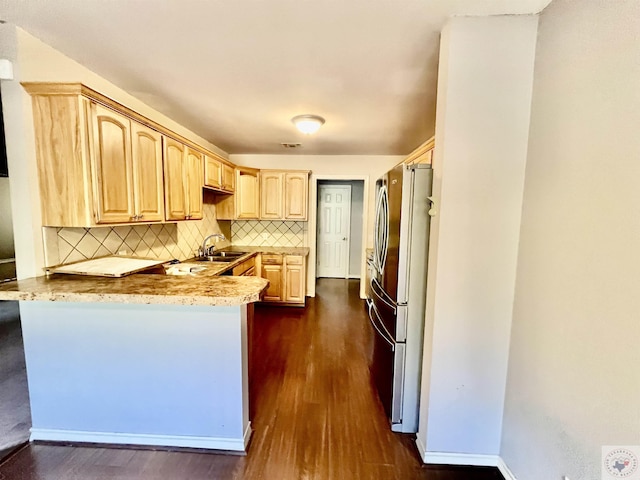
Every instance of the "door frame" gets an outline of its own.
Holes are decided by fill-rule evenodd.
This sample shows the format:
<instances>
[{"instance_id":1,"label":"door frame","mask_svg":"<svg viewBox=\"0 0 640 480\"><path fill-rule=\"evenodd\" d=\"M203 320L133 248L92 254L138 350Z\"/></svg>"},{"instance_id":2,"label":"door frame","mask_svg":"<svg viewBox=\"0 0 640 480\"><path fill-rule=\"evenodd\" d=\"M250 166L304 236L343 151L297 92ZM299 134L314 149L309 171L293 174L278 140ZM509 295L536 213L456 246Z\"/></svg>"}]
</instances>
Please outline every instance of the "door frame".
<instances>
[{"instance_id":1,"label":"door frame","mask_svg":"<svg viewBox=\"0 0 640 480\"><path fill-rule=\"evenodd\" d=\"M348 225L349 229L349 233L347 237L346 254L345 263L346 261L345 267L344 276L339 278L349 279L349 275L351 254L350 255L351 237L350 233L351 231L351 212L349 211L349 220ZM349 209L351 211L352 197L353 197L352 193L352 185L340 184L331 184L330 183L326 184L318 185L318 190L324 186L329 187L341 187L348 188L349 192ZM317 230L317 224L316 227L316 259L317 257L317 239L319 234ZM326 278L324 277L317 277L317 262L316 264L316 278ZM320 201L320 198L316 198L317 205Z\"/></svg>"},{"instance_id":2,"label":"door frame","mask_svg":"<svg viewBox=\"0 0 640 480\"><path fill-rule=\"evenodd\" d=\"M363 212L362 243L360 265L360 298L366 298L365 288L366 278L366 251L368 238L369 218L369 175L334 175L312 174L310 178L309 200L309 222L307 243L310 248L307 273L307 296L315 297L316 271L317 231L317 189L319 180L339 180L348 181L355 180L364 182L363 189Z\"/></svg>"}]
</instances>

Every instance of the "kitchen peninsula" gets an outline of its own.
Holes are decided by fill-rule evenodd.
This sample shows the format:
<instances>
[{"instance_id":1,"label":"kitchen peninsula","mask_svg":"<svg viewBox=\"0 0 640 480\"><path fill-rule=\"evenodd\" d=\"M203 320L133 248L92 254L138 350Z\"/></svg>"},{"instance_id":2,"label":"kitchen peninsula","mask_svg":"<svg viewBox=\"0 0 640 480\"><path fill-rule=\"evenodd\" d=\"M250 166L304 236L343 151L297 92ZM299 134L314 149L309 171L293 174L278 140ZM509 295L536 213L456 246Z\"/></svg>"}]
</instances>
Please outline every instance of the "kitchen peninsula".
<instances>
[{"instance_id":1,"label":"kitchen peninsula","mask_svg":"<svg viewBox=\"0 0 640 480\"><path fill-rule=\"evenodd\" d=\"M251 434L248 404L247 318L250 310L247 305L259 300L269 282L259 277L208 276L177 276L150 274L135 274L121 278L112 278L54 275L11 282L0 286L0 300L19 300L20 304L32 417L31 440L184 447L245 451Z\"/></svg>"}]
</instances>

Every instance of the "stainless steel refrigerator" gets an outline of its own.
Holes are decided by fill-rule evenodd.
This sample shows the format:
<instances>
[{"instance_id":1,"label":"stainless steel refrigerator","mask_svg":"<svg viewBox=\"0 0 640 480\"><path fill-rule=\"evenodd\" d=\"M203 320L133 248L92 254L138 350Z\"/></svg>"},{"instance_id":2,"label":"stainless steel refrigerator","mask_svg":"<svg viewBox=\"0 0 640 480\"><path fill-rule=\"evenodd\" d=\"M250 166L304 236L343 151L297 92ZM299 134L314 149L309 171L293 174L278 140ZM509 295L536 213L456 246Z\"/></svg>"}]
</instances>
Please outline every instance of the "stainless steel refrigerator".
<instances>
[{"instance_id":1,"label":"stainless steel refrigerator","mask_svg":"<svg viewBox=\"0 0 640 480\"><path fill-rule=\"evenodd\" d=\"M367 300L370 320L375 332L373 359L371 370L381 401L390 419L393 431L408 433L417 432L425 312L430 218L428 213L431 206L432 171L430 165L419 164L410 166L402 165L395 168L376 181L376 206L373 259L375 274L371 279L371 298Z\"/></svg>"}]
</instances>

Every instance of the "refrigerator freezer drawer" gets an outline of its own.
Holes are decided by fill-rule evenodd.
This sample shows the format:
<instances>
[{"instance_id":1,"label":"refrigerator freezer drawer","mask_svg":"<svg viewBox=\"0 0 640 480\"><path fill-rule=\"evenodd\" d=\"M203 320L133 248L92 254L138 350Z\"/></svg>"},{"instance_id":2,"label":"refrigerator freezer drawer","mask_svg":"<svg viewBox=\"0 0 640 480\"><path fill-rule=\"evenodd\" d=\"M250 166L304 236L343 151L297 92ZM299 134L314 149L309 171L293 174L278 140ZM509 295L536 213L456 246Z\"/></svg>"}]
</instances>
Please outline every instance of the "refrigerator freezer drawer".
<instances>
[{"instance_id":1,"label":"refrigerator freezer drawer","mask_svg":"<svg viewBox=\"0 0 640 480\"><path fill-rule=\"evenodd\" d=\"M368 301L369 318L375 332L373 362L371 369L380 400L392 424L398 424L402 422L403 414L404 388L404 378L406 355L406 344L395 342L385 327L382 319L373 301Z\"/></svg>"}]
</instances>

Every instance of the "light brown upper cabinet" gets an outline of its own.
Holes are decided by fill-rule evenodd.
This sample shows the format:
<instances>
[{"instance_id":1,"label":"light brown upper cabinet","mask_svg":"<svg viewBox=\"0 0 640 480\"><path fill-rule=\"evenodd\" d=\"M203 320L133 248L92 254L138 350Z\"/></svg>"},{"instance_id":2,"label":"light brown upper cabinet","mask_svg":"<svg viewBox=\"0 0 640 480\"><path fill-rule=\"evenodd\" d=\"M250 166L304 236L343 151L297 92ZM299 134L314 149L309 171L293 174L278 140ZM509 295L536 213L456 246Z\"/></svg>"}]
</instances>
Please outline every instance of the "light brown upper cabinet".
<instances>
[{"instance_id":1,"label":"light brown upper cabinet","mask_svg":"<svg viewBox=\"0 0 640 480\"><path fill-rule=\"evenodd\" d=\"M235 188L235 179L236 177L235 172L235 168L223 162L222 167L222 189L230 192L234 192Z\"/></svg>"},{"instance_id":2,"label":"light brown upper cabinet","mask_svg":"<svg viewBox=\"0 0 640 480\"><path fill-rule=\"evenodd\" d=\"M165 212L170 212L169 220L202 219L202 189L204 178L204 154L221 161L220 182L224 190L225 169L233 170L233 166L215 154L121 104L79 83L22 83L23 87L31 95L32 101L42 216L42 225L64 227L89 227L109 224L165 221Z\"/></svg>"},{"instance_id":3,"label":"light brown upper cabinet","mask_svg":"<svg viewBox=\"0 0 640 480\"><path fill-rule=\"evenodd\" d=\"M92 118L93 146L90 146L93 177L96 188L95 202L97 223L124 223L135 220L132 148L131 141L131 122L128 118L102 106L92 103L91 108Z\"/></svg>"},{"instance_id":4,"label":"light brown upper cabinet","mask_svg":"<svg viewBox=\"0 0 640 480\"><path fill-rule=\"evenodd\" d=\"M258 219L260 212L260 187L259 176L260 170L246 167L236 167L235 172L235 191L233 195L221 196L216 200L216 209L217 219L222 220L247 219Z\"/></svg>"},{"instance_id":5,"label":"light brown upper cabinet","mask_svg":"<svg viewBox=\"0 0 640 480\"><path fill-rule=\"evenodd\" d=\"M306 221L308 213L308 180L309 172L285 172L285 192L284 215L284 220L291 220Z\"/></svg>"},{"instance_id":6,"label":"light brown upper cabinet","mask_svg":"<svg viewBox=\"0 0 640 480\"><path fill-rule=\"evenodd\" d=\"M309 171L301 171L261 170L260 175L261 180L260 185L261 191L260 218L267 220L292 220L303 221L307 220L307 213L308 181Z\"/></svg>"},{"instance_id":7,"label":"light brown upper cabinet","mask_svg":"<svg viewBox=\"0 0 640 480\"><path fill-rule=\"evenodd\" d=\"M162 135L156 131L137 122L132 120L132 149L135 214L138 222L164 221L163 159L162 152Z\"/></svg>"},{"instance_id":8,"label":"light brown upper cabinet","mask_svg":"<svg viewBox=\"0 0 640 480\"><path fill-rule=\"evenodd\" d=\"M236 219L259 219L259 204L260 200L259 185L259 170L245 167L238 167L236 170Z\"/></svg>"},{"instance_id":9,"label":"light brown upper cabinet","mask_svg":"<svg viewBox=\"0 0 640 480\"><path fill-rule=\"evenodd\" d=\"M162 192L162 154L160 137L153 131L127 116L81 95L81 91L48 85L24 85L32 96L36 150L43 226L88 227L107 224L162 221L164 212Z\"/></svg>"},{"instance_id":10,"label":"light brown upper cabinet","mask_svg":"<svg viewBox=\"0 0 640 480\"><path fill-rule=\"evenodd\" d=\"M284 173L279 171L270 171L264 170L260 172L260 189L261 193L260 206L260 219L282 219L284 214L283 185Z\"/></svg>"},{"instance_id":11,"label":"light brown upper cabinet","mask_svg":"<svg viewBox=\"0 0 640 480\"><path fill-rule=\"evenodd\" d=\"M205 156L205 186L217 189L222 189L222 162L210 156Z\"/></svg>"},{"instance_id":12,"label":"light brown upper cabinet","mask_svg":"<svg viewBox=\"0 0 640 480\"><path fill-rule=\"evenodd\" d=\"M203 185L203 155L189 147L186 147L185 184L187 187L187 218L191 220L203 219L203 193L202 189Z\"/></svg>"},{"instance_id":13,"label":"light brown upper cabinet","mask_svg":"<svg viewBox=\"0 0 640 480\"><path fill-rule=\"evenodd\" d=\"M95 196L96 220L98 224L163 221L163 188L161 135L153 130L112 110L91 102L93 143L91 158L94 185L97 190Z\"/></svg>"},{"instance_id":14,"label":"light brown upper cabinet","mask_svg":"<svg viewBox=\"0 0 640 480\"><path fill-rule=\"evenodd\" d=\"M308 183L309 171L265 170L261 170L244 167L237 167L235 191L233 197L217 199L217 218L221 220L246 219L307 221Z\"/></svg>"},{"instance_id":15,"label":"light brown upper cabinet","mask_svg":"<svg viewBox=\"0 0 640 480\"><path fill-rule=\"evenodd\" d=\"M205 170L204 185L209 188L222 191L228 193L233 193L235 185L235 172L234 168L218 158L217 158L212 155L205 155Z\"/></svg>"},{"instance_id":16,"label":"light brown upper cabinet","mask_svg":"<svg viewBox=\"0 0 640 480\"><path fill-rule=\"evenodd\" d=\"M203 158L202 154L170 138L164 137L164 155L166 220L189 220L202 219L202 198Z\"/></svg>"}]
</instances>

